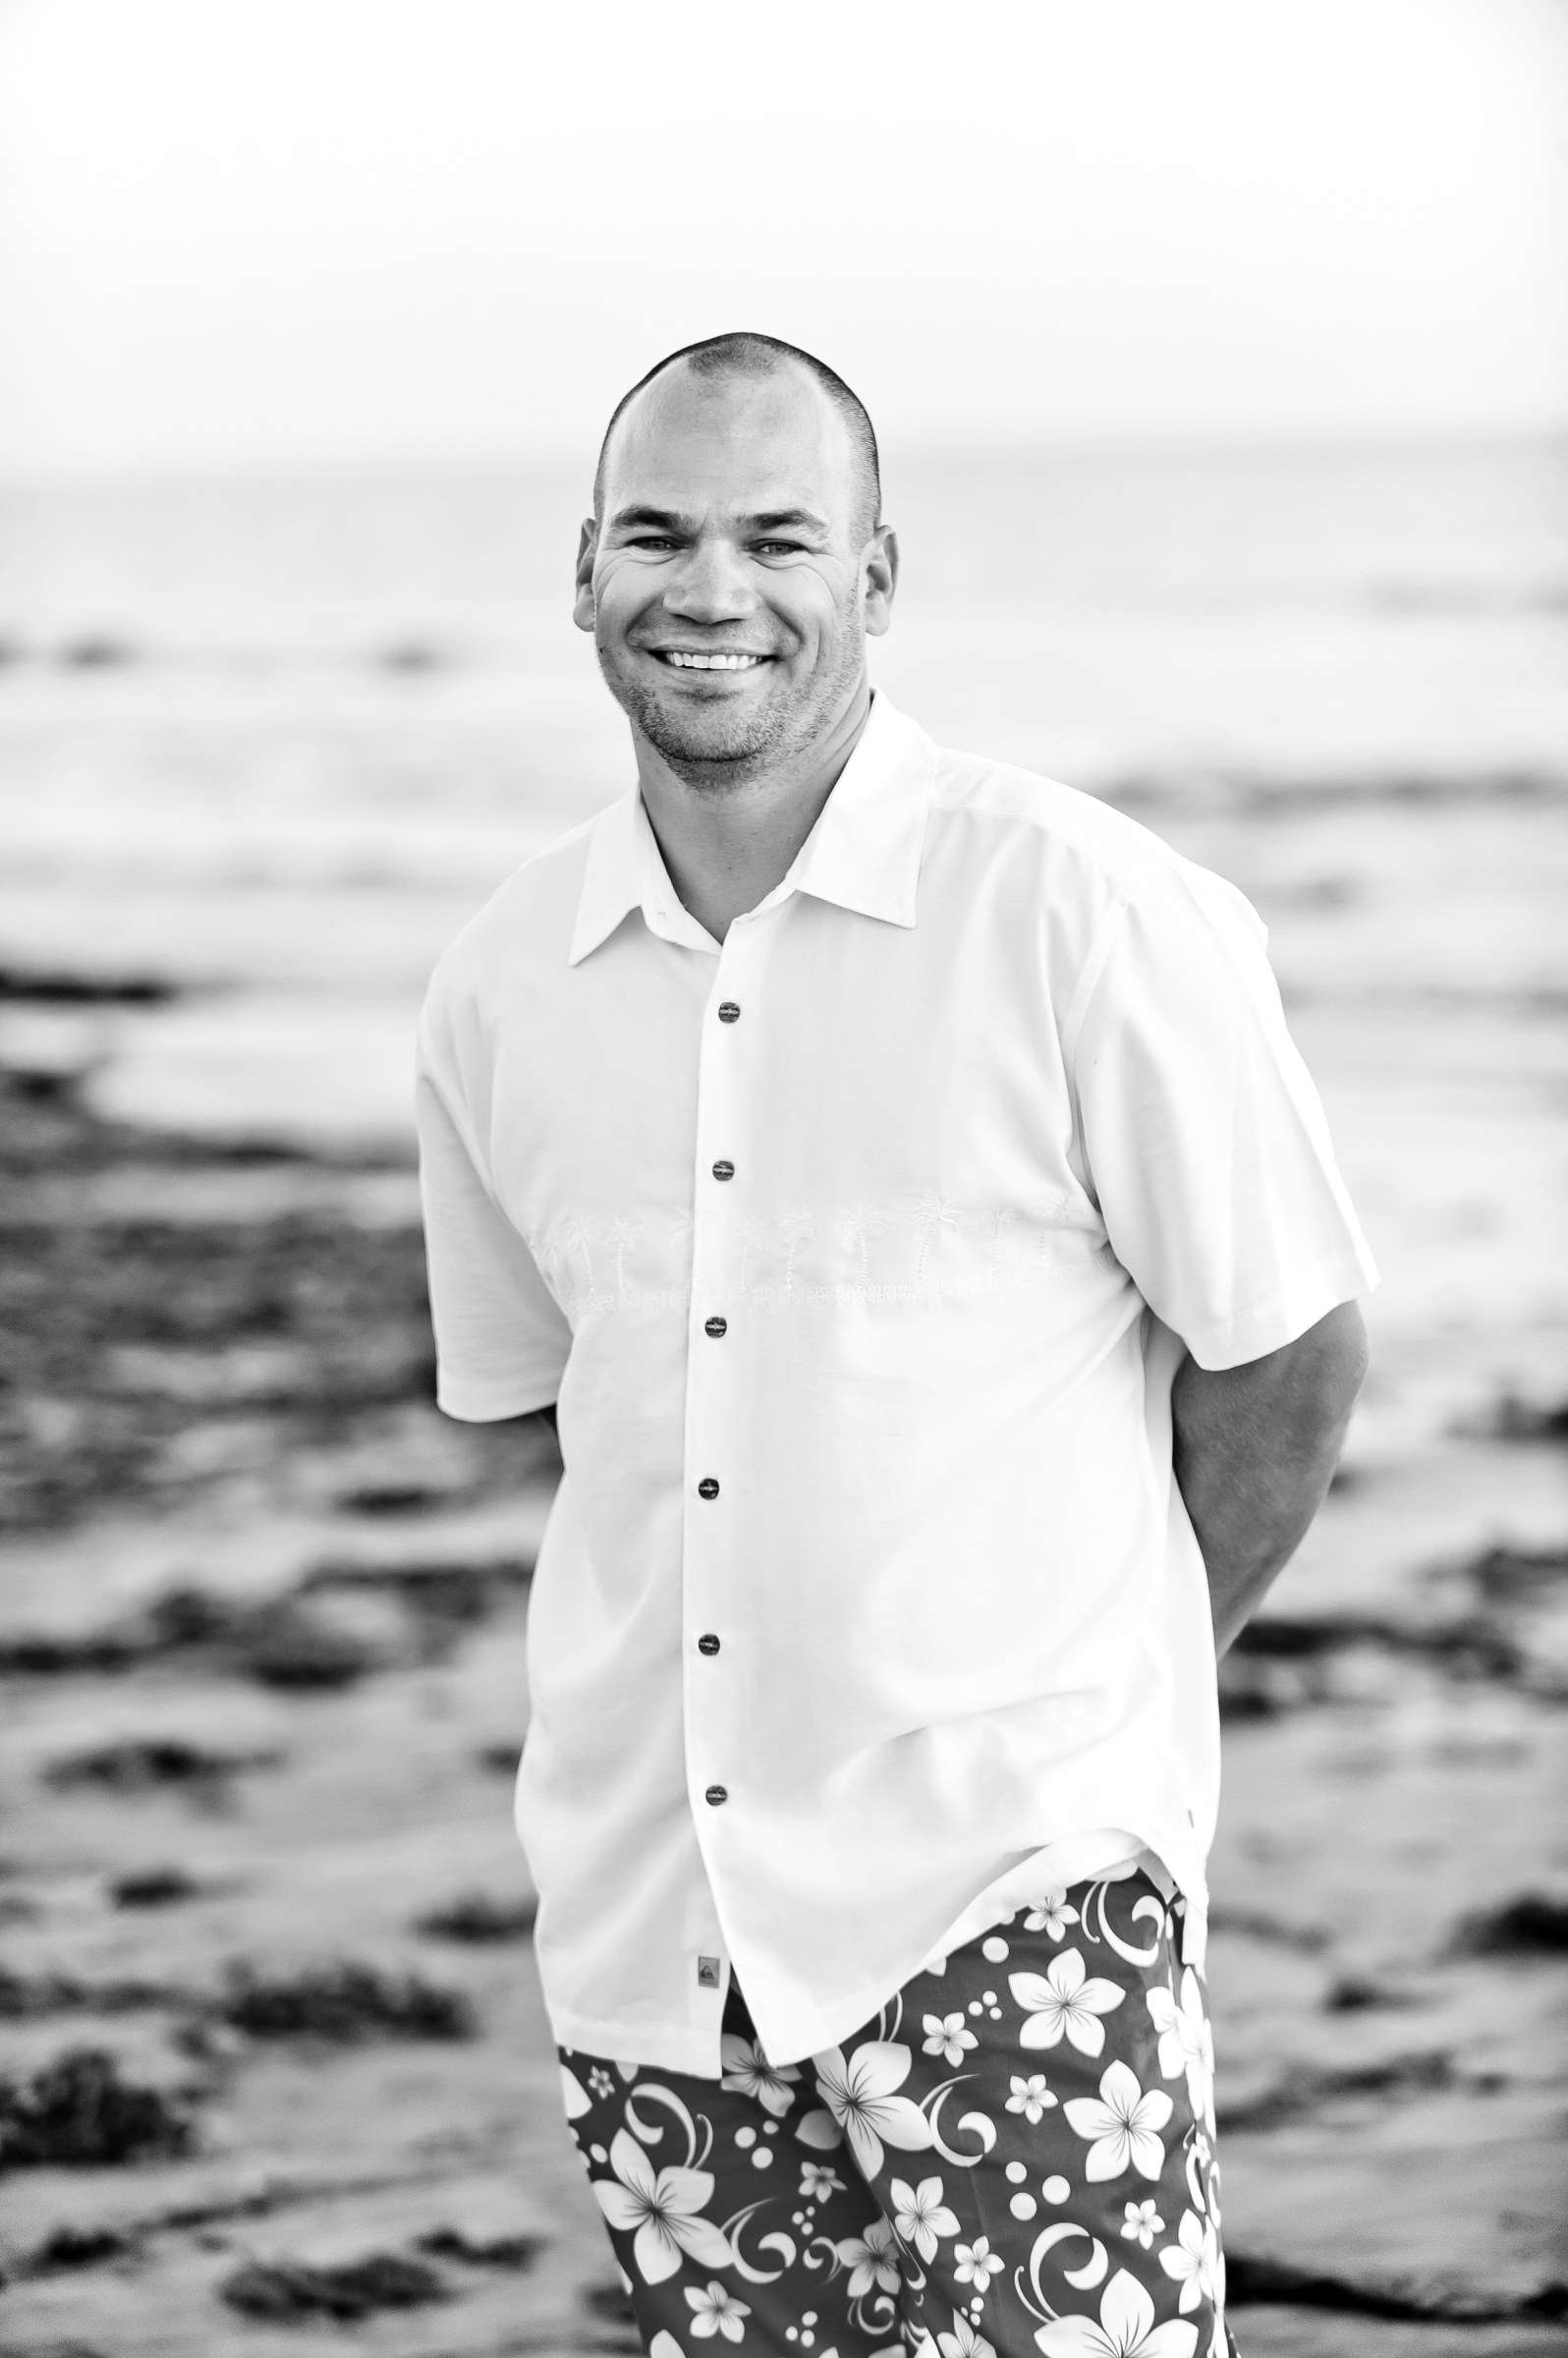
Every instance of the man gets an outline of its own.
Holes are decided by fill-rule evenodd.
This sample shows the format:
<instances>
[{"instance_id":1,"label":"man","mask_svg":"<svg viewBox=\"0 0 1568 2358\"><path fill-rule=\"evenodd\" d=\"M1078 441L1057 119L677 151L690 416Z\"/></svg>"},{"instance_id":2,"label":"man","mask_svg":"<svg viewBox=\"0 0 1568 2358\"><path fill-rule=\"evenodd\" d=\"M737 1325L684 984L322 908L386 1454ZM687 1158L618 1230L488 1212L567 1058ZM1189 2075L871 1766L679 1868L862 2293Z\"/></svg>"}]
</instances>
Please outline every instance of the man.
<instances>
[{"instance_id":1,"label":"man","mask_svg":"<svg viewBox=\"0 0 1568 2358\"><path fill-rule=\"evenodd\" d=\"M868 684L866 639L888 629L898 568L869 421L833 371L773 338L733 333L661 361L614 413L578 561L576 615L631 726L637 786L523 866L440 960L420 1033L421 1159L440 1406L461 1419L508 1419L555 1402L564 1467L533 1580L518 1825L539 1892L535 1946L572 2125L648 2350L672 2358L722 2337L773 2358L1228 2353L1204 1960L1205 1869L1219 1791L1215 1666L1321 1503L1365 1365L1358 1296L1376 1280L1245 899L1127 818L1067 786L939 748Z\"/></svg>"}]
</instances>

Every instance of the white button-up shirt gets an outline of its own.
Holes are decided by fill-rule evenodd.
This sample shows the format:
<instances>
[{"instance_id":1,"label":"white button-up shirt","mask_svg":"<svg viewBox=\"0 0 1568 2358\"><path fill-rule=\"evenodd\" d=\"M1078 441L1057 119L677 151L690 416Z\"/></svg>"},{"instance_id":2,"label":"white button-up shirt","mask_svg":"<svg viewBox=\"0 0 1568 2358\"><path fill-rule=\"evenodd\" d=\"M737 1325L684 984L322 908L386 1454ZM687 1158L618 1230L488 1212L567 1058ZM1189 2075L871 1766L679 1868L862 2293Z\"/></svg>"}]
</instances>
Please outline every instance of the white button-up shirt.
<instances>
[{"instance_id":1,"label":"white button-up shirt","mask_svg":"<svg viewBox=\"0 0 1568 2358\"><path fill-rule=\"evenodd\" d=\"M1171 1378L1185 1352L1214 1370L1265 1355L1376 1282L1310 1078L1286 1030L1259 918L1238 890L1084 792L936 746L883 697L786 876L716 942L676 897L638 787L526 862L450 945L434 973L420 1026L418 1099L439 1405L458 1419L500 1420L556 1401L563 1465L532 1586L517 1825L537 1888L536 1958L555 2038L569 2048L717 2078L724 1990L737 1975L769 2059L794 2062L841 2042L927 1959L1046 1882L1135 1854L1160 1863L1201 1926L1220 1777L1215 1663L1206 1572L1172 1474Z\"/></svg>"}]
</instances>

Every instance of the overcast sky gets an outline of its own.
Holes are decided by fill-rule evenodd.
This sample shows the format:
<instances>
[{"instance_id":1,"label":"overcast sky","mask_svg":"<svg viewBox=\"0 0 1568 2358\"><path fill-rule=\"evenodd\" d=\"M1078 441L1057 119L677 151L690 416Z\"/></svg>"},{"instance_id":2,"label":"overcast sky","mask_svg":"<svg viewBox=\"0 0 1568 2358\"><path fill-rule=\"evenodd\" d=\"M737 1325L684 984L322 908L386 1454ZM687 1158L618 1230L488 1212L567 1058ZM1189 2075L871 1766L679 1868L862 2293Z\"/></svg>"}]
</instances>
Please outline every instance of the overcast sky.
<instances>
[{"instance_id":1,"label":"overcast sky","mask_svg":"<svg viewBox=\"0 0 1568 2358\"><path fill-rule=\"evenodd\" d=\"M657 7L640 0L0 0L0 475L434 457L462 461L582 445L622 390L665 350L731 325L763 327L821 353L904 441L987 432L1101 438L1532 428L1568 425L1568 11L1555 0L774 0L767 8Z\"/></svg>"}]
</instances>

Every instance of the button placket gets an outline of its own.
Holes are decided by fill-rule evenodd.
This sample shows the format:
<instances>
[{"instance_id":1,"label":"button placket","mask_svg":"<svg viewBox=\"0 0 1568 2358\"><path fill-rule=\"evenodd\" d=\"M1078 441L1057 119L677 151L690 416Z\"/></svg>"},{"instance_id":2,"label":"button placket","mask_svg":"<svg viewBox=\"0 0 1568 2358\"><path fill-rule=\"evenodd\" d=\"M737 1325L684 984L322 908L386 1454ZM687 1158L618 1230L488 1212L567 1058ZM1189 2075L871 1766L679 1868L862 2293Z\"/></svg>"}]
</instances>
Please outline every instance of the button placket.
<instances>
[{"instance_id":1,"label":"button placket","mask_svg":"<svg viewBox=\"0 0 1568 2358\"><path fill-rule=\"evenodd\" d=\"M737 920L720 947L718 979L703 1017L698 1063L686 1438L684 1605L693 1655L685 1698L689 1775L703 1779L701 1821L731 1798L729 1785L716 1779L734 1773L736 1732L730 1723L730 1683L723 1673L727 1598L720 1583L734 1536L728 1513L731 1467L725 1438L738 1428L738 1405L731 1402L735 1364L732 1348L721 1353L714 1347L728 1333L739 1263L739 1233L747 1175L740 1124L740 1019L749 991L740 984L756 929Z\"/></svg>"}]
</instances>

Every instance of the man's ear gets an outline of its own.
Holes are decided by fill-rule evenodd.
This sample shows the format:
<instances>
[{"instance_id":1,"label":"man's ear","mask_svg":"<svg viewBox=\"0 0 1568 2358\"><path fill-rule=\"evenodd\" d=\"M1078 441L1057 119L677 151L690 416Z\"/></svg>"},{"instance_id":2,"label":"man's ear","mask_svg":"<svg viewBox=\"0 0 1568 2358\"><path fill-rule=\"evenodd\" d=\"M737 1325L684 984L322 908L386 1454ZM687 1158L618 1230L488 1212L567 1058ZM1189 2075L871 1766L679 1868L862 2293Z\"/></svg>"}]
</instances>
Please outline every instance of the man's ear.
<instances>
[{"instance_id":1,"label":"man's ear","mask_svg":"<svg viewBox=\"0 0 1568 2358\"><path fill-rule=\"evenodd\" d=\"M865 627L868 635L882 635L890 628L892 604L898 577L899 555L896 534L890 527L877 527L864 557L866 590L865 603Z\"/></svg>"},{"instance_id":2,"label":"man's ear","mask_svg":"<svg viewBox=\"0 0 1568 2358\"><path fill-rule=\"evenodd\" d=\"M595 626L594 602L591 583L597 538L597 522L591 517L583 523L575 578L576 590L573 608L573 619L579 629L591 634Z\"/></svg>"}]
</instances>

